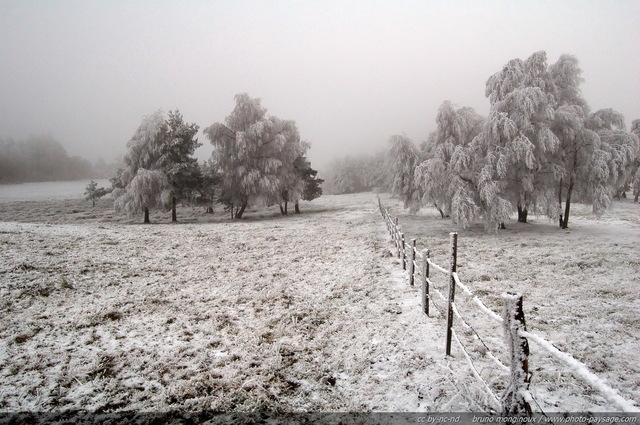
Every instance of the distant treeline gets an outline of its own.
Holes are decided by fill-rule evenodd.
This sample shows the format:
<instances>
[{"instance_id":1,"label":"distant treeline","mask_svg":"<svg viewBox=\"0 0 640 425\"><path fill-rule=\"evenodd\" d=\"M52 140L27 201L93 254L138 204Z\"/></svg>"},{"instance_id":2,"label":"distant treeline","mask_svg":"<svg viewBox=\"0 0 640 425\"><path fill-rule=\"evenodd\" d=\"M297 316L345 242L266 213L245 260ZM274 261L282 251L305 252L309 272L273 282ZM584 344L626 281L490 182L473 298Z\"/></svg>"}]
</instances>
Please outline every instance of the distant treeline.
<instances>
[{"instance_id":1,"label":"distant treeline","mask_svg":"<svg viewBox=\"0 0 640 425\"><path fill-rule=\"evenodd\" d=\"M108 164L103 160L99 160L94 164L78 156L69 156L62 144L49 135L33 136L23 141L6 140L0 139L0 183L16 183L42 181L73 180L91 178L105 178L113 176L120 164Z\"/></svg>"}]
</instances>

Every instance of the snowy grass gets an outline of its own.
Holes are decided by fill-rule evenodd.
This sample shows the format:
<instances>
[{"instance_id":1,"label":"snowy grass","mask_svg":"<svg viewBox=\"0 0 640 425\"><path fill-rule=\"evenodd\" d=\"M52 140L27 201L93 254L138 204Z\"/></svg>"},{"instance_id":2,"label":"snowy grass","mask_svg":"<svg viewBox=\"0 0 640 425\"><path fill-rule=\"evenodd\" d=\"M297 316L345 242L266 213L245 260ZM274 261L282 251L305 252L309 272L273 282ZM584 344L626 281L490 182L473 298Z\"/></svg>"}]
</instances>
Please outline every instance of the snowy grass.
<instances>
[{"instance_id":1,"label":"snowy grass","mask_svg":"<svg viewBox=\"0 0 640 425\"><path fill-rule=\"evenodd\" d=\"M179 224L171 224L169 212L152 213L153 225L114 215L110 199L101 199L95 209L83 201L16 202L0 204L0 215L0 408L4 411L86 409L99 412L124 410L315 411L476 411L488 409L492 402L484 387L470 374L465 357L454 349L453 358L444 357L444 321L435 314L430 318L420 315L418 289L409 287L398 260L388 255L392 247L373 194L326 196L302 205L303 215L281 217L276 209L248 211L246 220L230 221L222 211L205 215L202 208L181 208L178 212ZM524 292L528 330L544 336L585 364L627 398L640 403L638 360L638 243L640 232L636 205L624 202L598 222L578 210L571 231L559 231L544 220L528 225L510 224L505 232L492 236L474 229L460 232L459 277L495 311L501 312L500 294L508 289ZM537 355L534 345L532 393L545 410L607 410L607 403L547 356ZM418 238L419 248L427 242L436 263L447 265L449 231L458 230L428 211L410 217L388 197L383 198L408 234ZM482 346L470 345L472 356L479 359L479 371L499 397L505 385L503 373L487 360ZM504 345L501 328L478 313L474 326L497 353ZM457 308L473 322L476 307L465 305L461 296ZM459 328L457 332L463 342L473 340L471 333ZM445 276L436 282L446 295Z\"/></svg>"}]
</instances>

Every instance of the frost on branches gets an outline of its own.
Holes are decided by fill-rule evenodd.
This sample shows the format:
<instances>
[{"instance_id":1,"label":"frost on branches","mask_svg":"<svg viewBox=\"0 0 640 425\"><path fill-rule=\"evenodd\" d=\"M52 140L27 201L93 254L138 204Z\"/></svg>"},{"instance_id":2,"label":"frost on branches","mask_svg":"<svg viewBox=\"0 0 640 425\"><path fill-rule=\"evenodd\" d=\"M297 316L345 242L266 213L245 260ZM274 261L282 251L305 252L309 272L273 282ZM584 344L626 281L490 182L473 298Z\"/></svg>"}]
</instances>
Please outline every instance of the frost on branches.
<instances>
[{"instance_id":1,"label":"frost on branches","mask_svg":"<svg viewBox=\"0 0 640 425\"><path fill-rule=\"evenodd\" d=\"M454 213L454 222L466 225L478 215L478 208L477 183L474 179L474 167L477 163L474 158L475 153L469 145L474 138L481 131L484 119L471 108L466 107L458 108L454 107L451 102L446 101L440 106L436 120L437 128L430 142L422 149L428 157L415 169L415 180L420 196L416 202L420 205L434 205L444 219Z\"/></svg>"},{"instance_id":2,"label":"frost on branches","mask_svg":"<svg viewBox=\"0 0 640 425\"><path fill-rule=\"evenodd\" d=\"M518 221L527 222L528 211L552 198L554 187L553 162L559 146L558 138L551 130L554 103L552 78L547 68L545 51L535 53L526 60L514 59L505 65L504 69L490 77L486 86L486 94L492 104L485 129L486 137L490 146L489 153L495 157L495 178L502 186L498 195L516 207L518 211Z\"/></svg>"},{"instance_id":3,"label":"frost on branches","mask_svg":"<svg viewBox=\"0 0 640 425\"><path fill-rule=\"evenodd\" d=\"M639 149L635 159L632 164L630 172L631 178L630 185L634 198L634 202L638 202L640 195L640 149ZM640 140L640 119L637 119L632 122L631 128L631 132Z\"/></svg>"},{"instance_id":4,"label":"frost on branches","mask_svg":"<svg viewBox=\"0 0 640 425\"><path fill-rule=\"evenodd\" d=\"M328 167L327 190L334 194L340 194L361 192L375 190L390 191L390 179L386 152L382 151L372 155L365 154L355 157L350 156L332 161Z\"/></svg>"},{"instance_id":5,"label":"frost on branches","mask_svg":"<svg viewBox=\"0 0 640 425\"><path fill-rule=\"evenodd\" d=\"M418 150L412 141L407 137L403 135L394 135L389 140L390 147L388 151L386 160L391 182L391 190L392 194L399 197L403 200L405 208L409 207L413 211L417 211L417 191L414 180L415 169L419 160Z\"/></svg>"},{"instance_id":6,"label":"frost on branches","mask_svg":"<svg viewBox=\"0 0 640 425\"><path fill-rule=\"evenodd\" d=\"M221 199L229 208L233 217L240 219L249 204L268 205L279 203L284 213L287 202L296 202L303 196L304 188L303 178L295 167L296 161L305 154L309 147L308 143L300 140L299 132L294 121L281 119L274 116L268 116L259 99L252 98L247 94L239 94L235 96L236 106L224 123L215 123L203 131L214 147L212 159L219 171L221 180Z\"/></svg>"},{"instance_id":7,"label":"frost on branches","mask_svg":"<svg viewBox=\"0 0 640 425\"><path fill-rule=\"evenodd\" d=\"M609 205L614 196L619 196L632 187L636 198L640 195L639 144L640 122L635 121L630 132L626 131L623 116L612 109L604 109L591 113L580 92L581 74L577 59L570 55L562 55L555 64L548 66L545 51L532 54L527 60L511 59L501 71L491 76L486 83L486 95L491 103L489 115L485 122L469 108L456 109L448 101L442 105L436 118L437 130L421 150L426 159L416 168L415 181L421 196L420 205L435 205L443 217L450 215L455 222L466 227L476 220L482 219L487 229L493 230L503 227L506 220L517 210L519 222L526 222L529 212L544 214L553 219L559 218L559 227L567 229L572 201L591 203L595 214L601 214Z\"/></svg>"},{"instance_id":8,"label":"frost on branches","mask_svg":"<svg viewBox=\"0 0 640 425\"><path fill-rule=\"evenodd\" d=\"M177 199L187 197L189 192L198 186L201 178L197 160L192 157L196 148L200 145L194 137L198 130L198 126L194 124L185 124L178 110L170 111L167 120L161 110L144 118L127 145L127 152L124 158L124 166L112 181L114 186L113 195L115 199L116 212L124 212L131 216L144 211L144 223L149 223L149 210L155 208L165 208L172 207L172 220L177 221L175 209Z\"/></svg>"},{"instance_id":9,"label":"frost on branches","mask_svg":"<svg viewBox=\"0 0 640 425\"><path fill-rule=\"evenodd\" d=\"M144 223L149 223L149 210L153 208L168 205L170 198L170 190L168 181L163 173L153 170L157 165L162 140L166 131L164 117L162 111L157 111L151 115L145 117L127 145L127 152L124 157L124 168L120 171L116 181L116 187L113 192L115 200L115 208L117 212L124 212L131 216L140 212L144 211Z\"/></svg>"}]
</instances>

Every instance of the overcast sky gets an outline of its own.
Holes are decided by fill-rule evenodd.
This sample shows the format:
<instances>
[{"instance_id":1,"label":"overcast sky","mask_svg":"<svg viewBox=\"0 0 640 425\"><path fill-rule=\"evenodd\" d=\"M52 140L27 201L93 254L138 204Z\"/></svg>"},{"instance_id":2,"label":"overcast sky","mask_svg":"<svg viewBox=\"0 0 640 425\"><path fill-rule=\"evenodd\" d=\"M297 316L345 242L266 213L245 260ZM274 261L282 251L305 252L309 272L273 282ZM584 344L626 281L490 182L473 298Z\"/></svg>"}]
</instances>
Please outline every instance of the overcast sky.
<instances>
[{"instance_id":1,"label":"overcast sky","mask_svg":"<svg viewBox=\"0 0 640 425\"><path fill-rule=\"evenodd\" d=\"M489 103L484 94L486 80L512 58L526 58L536 51L545 50L551 65L565 52L577 56L584 74L583 93L593 110L610 107L624 113L628 127L633 119L640 119L640 1L344 1L184 1L0 1L0 138L24 139L31 134L49 133L65 145L70 155L111 160L122 152L143 117L158 109L167 111L179 108L187 122L196 122L202 129L225 118L234 106L234 95L243 91L261 99L270 114L297 121L302 138L311 142L310 160L318 167L341 155L382 149L391 135L404 133L419 144L434 128L437 109L445 99L487 115ZM199 158L208 158L212 147L200 132Z\"/></svg>"}]
</instances>

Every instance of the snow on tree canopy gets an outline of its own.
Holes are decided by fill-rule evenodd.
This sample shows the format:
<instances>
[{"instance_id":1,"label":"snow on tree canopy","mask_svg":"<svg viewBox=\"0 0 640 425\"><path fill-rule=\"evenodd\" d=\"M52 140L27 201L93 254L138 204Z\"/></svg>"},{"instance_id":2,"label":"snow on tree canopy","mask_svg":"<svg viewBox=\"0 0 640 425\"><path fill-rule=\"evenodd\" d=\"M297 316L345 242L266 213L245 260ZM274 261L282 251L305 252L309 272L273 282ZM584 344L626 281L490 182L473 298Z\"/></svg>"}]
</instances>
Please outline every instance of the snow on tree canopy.
<instances>
[{"instance_id":1,"label":"snow on tree canopy","mask_svg":"<svg viewBox=\"0 0 640 425\"><path fill-rule=\"evenodd\" d=\"M295 167L296 160L304 155L310 146L307 142L301 141L295 121L282 119L268 115L260 100L243 93L235 96L236 106L225 121L226 125L221 123L215 123L203 131L213 146L212 161L221 173L221 199L231 208L235 218L241 218L244 211L249 204L269 205L298 200L302 197L304 187L301 176Z\"/></svg>"},{"instance_id":2,"label":"snow on tree canopy","mask_svg":"<svg viewBox=\"0 0 640 425\"><path fill-rule=\"evenodd\" d=\"M198 125L184 123L181 114L177 111L170 111L166 119L163 111L156 111L152 115L145 117L127 145L128 150L124 158L124 167L116 178L116 188L113 192L117 211L124 211L129 215L145 211L145 222L148 222L148 212L150 208L173 206L172 220L176 221L175 204L177 199L187 197L198 185L201 177L196 158L191 157L199 145L195 136L198 130Z\"/></svg>"}]
</instances>

